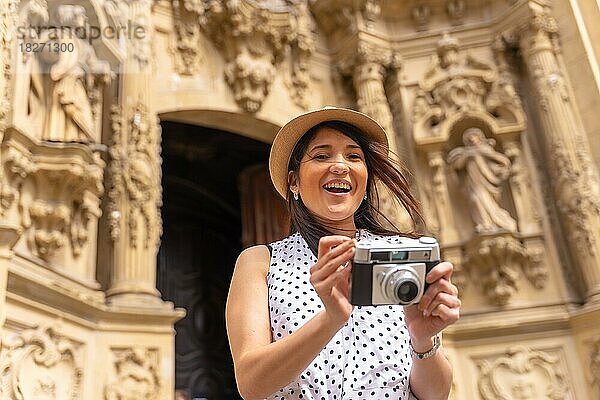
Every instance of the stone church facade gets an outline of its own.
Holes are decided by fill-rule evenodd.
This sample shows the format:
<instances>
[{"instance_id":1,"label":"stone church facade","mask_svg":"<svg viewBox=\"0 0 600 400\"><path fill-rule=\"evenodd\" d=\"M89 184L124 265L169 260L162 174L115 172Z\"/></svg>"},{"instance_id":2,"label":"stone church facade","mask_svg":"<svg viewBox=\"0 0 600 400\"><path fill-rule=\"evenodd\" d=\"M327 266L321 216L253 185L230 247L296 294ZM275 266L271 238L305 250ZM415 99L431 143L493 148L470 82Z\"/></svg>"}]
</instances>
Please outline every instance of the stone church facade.
<instances>
[{"instance_id":1,"label":"stone church facade","mask_svg":"<svg viewBox=\"0 0 600 400\"><path fill-rule=\"evenodd\" d=\"M309 0L0 0L0 398L29 400L222 399L237 398L224 329L223 308L235 255L245 246L274 240L285 233L285 210L270 185L265 168L270 142L281 125L300 112L329 105L352 107L373 116L386 128L391 146L412 172L411 183L423 206L427 224L421 229L440 240L444 259L452 260L463 306L461 320L444 333L444 345L455 370L451 399L596 399L600 397L600 153L600 32L598 4L591 0ZM385 200L381 206L401 225L406 217Z\"/></svg>"}]
</instances>

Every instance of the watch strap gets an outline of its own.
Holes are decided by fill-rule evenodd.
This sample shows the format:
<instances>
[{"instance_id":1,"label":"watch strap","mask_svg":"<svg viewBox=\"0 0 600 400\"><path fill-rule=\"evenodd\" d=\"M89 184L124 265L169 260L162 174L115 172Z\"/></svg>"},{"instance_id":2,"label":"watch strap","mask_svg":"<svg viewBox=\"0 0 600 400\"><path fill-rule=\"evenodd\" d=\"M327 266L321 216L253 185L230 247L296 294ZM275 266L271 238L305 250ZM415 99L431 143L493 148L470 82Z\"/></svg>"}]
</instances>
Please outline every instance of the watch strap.
<instances>
[{"instance_id":1,"label":"watch strap","mask_svg":"<svg viewBox=\"0 0 600 400\"><path fill-rule=\"evenodd\" d=\"M441 344L441 339L439 334L438 334L434 336L434 343L432 348L426 352L422 353L416 352L413 347L409 339L409 344L411 355L416 358L421 360L424 359L431 357L436 354Z\"/></svg>"}]
</instances>

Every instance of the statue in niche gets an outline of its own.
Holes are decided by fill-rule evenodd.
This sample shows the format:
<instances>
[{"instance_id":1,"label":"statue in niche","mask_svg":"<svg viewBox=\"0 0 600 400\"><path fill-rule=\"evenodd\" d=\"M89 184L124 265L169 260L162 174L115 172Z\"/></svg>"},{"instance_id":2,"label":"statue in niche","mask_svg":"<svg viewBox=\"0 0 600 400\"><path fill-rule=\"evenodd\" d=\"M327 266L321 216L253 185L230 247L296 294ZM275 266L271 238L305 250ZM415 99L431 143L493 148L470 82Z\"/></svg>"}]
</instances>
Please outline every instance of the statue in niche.
<instances>
[{"instance_id":1,"label":"statue in niche","mask_svg":"<svg viewBox=\"0 0 600 400\"><path fill-rule=\"evenodd\" d=\"M470 209L477 233L490 233L502 230L516 231L516 221L499 204L501 192L501 184L508 178L510 171L510 160L505 155L498 152L494 149L495 141L491 139L487 139L480 128L468 128L463 135L464 147L458 147L450 151L447 160L450 165L458 171L464 171L466 186L470 203Z\"/></svg>"},{"instance_id":2,"label":"statue in niche","mask_svg":"<svg viewBox=\"0 0 600 400\"><path fill-rule=\"evenodd\" d=\"M50 31L45 32L43 40L48 46L71 46L68 51L44 51L39 55L43 71L47 70L49 75L40 77L32 76L32 82L37 81L37 85L32 85L46 106L45 120L43 124L42 140L89 142L95 140L95 122L98 117L101 98L101 85L108 83L111 78L110 65L106 62L98 59L92 46L84 39L77 36L74 29L87 29L87 17L84 7L77 5L60 5L57 10L57 24L64 30L73 30L73 32L63 32L59 35Z\"/></svg>"}]
</instances>

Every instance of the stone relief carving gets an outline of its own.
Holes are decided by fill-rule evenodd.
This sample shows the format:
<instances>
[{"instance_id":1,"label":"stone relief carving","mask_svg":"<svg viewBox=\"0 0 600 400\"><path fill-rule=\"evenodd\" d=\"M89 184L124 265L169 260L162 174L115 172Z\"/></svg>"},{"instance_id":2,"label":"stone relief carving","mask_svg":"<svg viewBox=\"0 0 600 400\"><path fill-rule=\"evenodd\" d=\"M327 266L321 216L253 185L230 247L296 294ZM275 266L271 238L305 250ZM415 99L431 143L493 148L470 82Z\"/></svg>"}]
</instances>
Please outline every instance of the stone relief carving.
<instances>
[{"instance_id":1,"label":"stone relief carving","mask_svg":"<svg viewBox=\"0 0 600 400\"><path fill-rule=\"evenodd\" d=\"M573 399L572 391L568 384L566 372L562 364L559 351L540 351L532 350L522 346L515 346L507 350L504 354L484 360L475 361L479 370L478 386L481 397L485 400L495 400L530 399L545 398L557 400Z\"/></svg>"},{"instance_id":2,"label":"stone relief carving","mask_svg":"<svg viewBox=\"0 0 600 400\"><path fill-rule=\"evenodd\" d=\"M225 78L233 91L236 102L245 110L252 113L258 111L269 92L277 70L287 56L291 66L289 78L292 99L302 107L307 107L307 90L310 80L307 64L314 50L311 20L306 4L301 2L281 5L256 4L247 0L224 3L206 0L184 0L184 11L178 6L177 13L183 20L176 33L176 47L180 53L177 63L179 72L191 74L194 70L192 65L198 61L199 53L198 46L193 44L199 32L193 21L198 21L199 26L223 53L226 61Z\"/></svg>"},{"instance_id":3,"label":"stone relief carving","mask_svg":"<svg viewBox=\"0 0 600 400\"><path fill-rule=\"evenodd\" d=\"M38 130L40 139L59 141L100 142L100 110L102 106L102 91L104 86L109 83L112 77L109 64L99 59L90 43L76 34L77 30L86 30L88 25L85 7L78 5L61 5L49 16L46 0L31 0L24 13L23 24L35 27L60 27L58 31L54 29L41 29L39 38L26 38L23 45L32 45L31 41L50 48L54 46L65 46L70 51L48 51L24 53L21 67L29 78L19 89L27 94L24 110L32 130Z\"/></svg>"},{"instance_id":4,"label":"stone relief carving","mask_svg":"<svg viewBox=\"0 0 600 400\"><path fill-rule=\"evenodd\" d=\"M2 146L2 181L0 184L0 216L4 216L7 211L15 204L19 201L22 182L35 168L32 158L31 153L22 146L16 145L13 141L13 145L8 145Z\"/></svg>"},{"instance_id":5,"label":"stone relief carving","mask_svg":"<svg viewBox=\"0 0 600 400\"><path fill-rule=\"evenodd\" d=\"M423 31L427 30L430 21L431 13L431 9L429 5L422 3L420 3L413 6L411 10L411 16L414 23L417 31Z\"/></svg>"},{"instance_id":6,"label":"stone relief carving","mask_svg":"<svg viewBox=\"0 0 600 400\"><path fill-rule=\"evenodd\" d=\"M467 110L483 110L484 98L492 84L498 77L491 65L467 55L462 62L458 52L459 48L459 41L446 34L438 43L437 54L432 57L429 67L425 74L425 78L420 84L421 89L431 92L435 102L440 105L447 114L458 111Z\"/></svg>"},{"instance_id":7,"label":"stone relief carving","mask_svg":"<svg viewBox=\"0 0 600 400\"><path fill-rule=\"evenodd\" d=\"M172 4L175 23L174 24L175 33L173 46L174 50L175 69L177 73L184 75L194 75L199 69L200 64L203 59L200 49L201 37L201 28L197 20L198 13L192 1L185 1L183 2L173 2Z\"/></svg>"},{"instance_id":8,"label":"stone relief carving","mask_svg":"<svg viewBox=\"0 0 600 400\"><path fill-rule=\"evenodd\" d=\"M6 335L0 347L0 398L5 399L40 400L70 399L75 400L81 398L81 383L83 375L78 354L78 345L71 340L59 334L55 328L49 327L40 327L36 329L28 329L14 336Z\"/></svg>"},{"instance_id":9,"label":"stone relief carving","mask_svg":"<svg viewBox=\"0 0 600 400\"><path fill-rule=\"evenodd\" d=\"M453 228L455 224L453 214L451 208L451 204L447 189L446 169L446 165L441 151L428 153L428 165L431 170L431 192L429 201L433 203L432 211L435 212L438 221L434 226L437 231L436 237L443 242L450 242L455 241L457 237L455 229Z\"/></svg>"},{"instance_id":10,"label":"stone relief carving","mask_svg":"<svg viewBox=\"0 0 600 400\"><path fill-rule=\"evenodd\" d=\"M563 140L558 140L555 147L551 151L552 160L554 167L555 186L568 185L570 189L569 193L557 198L557 204L560 211L564 214L570 216L570 222L574 228L571 233L576 249L585 253L590 252L594 255L596 244L596 236L594 232L595 227L589 223L590 218L600 214L600 200L594 192L594 180L589 181L582 176L586 173L577 168L573 160L569 155L566 144Z\"/></svg>"},{"instance_id":11,"label":"stone relief carving","mask_svg":"<svg viewBox=\"0 0 600 400\"><path fill-rule=\"evenodd\" d=\"M471 276L476 276L481 283L481 289L492 305L505 306L516 293L520 285L521 272L536 290L544 288L548 277L548 269L543 260L543 243L537 246L532 244L526 247L510 234L504 234L481 238L473 242L469 243L466 247L465 261L464 265L468 266Z\"/></svg>"},{"instance_id":12,"label":"stone relief carving","mask_svg":"<svg viewBox=\"0 0 600 400\"><path fill-rule=\"evenodd\" d=\"M364 25L371 25L378 18L381 12L381 5L379 0L374 1L364 0L355 1L351 0L317 0L309 2L311 10L323 32L327 35L341 39L350 37L362 28L368 28Z\"/></svg>"},{"instance_id":13,"label":"stone relief carving","mask_svg":"<svg viewBox=\"0 0 600 400\"><path fill-rule=\"evenodd\" d=\"M448 0L446 3L446 11L453 25L457 25L462 23L462 19L463 19L466 13L466 4L465 0Z\"/></svg>"},{"instance_id":14,"label":"stone relief carving","mask_svg":"<svg viewBox=\"0 0 600 400\"><path fill-rule=\"evenodd\" d=\"M590 372L588 375L591 385L600 395L600 336L597 336L591 340L589 344L590 349L589 356L589 364Z\"/></svg>"},{"instance_id":15,"label":"stone relief carving","mask_svg":"<svg viewBox=\"0 0 600 400\"><path fill-rule=\"evenodd\" d=\"M437 52L433 55L428 69L419 83L413 107L414 136L418 143L433 138L446 139L455 120L466 114L479 115L479 119L494 119L499 126L519 131L524 129L524 112L518 99L508 71L498 73L491 65L470 55L463 56L459 54L459 41L446 33L437 44Z\"/></svg>"},{"instance_id":16,"label":"stone relief carving","mask_svg":"<svg viewBox=\"0 0 600 400\"><path fill-rule=\"evenodd\" d=\"M12 68L12 48L15 37L13 29L17 24L18 18L17 5L18 7L18 0L9 0L4 2L0 12L0 60L2 60L0 63L0 135L4 130L11 100L13 96L9 89L11 80Z\"/></svg>"},{"instance_id":17,"label":"stone relief carving","mask_svg":"<svg viewBox=\"0 0 600 400\"><path fill-rule=\"evenodd\" d=\"M286 81L286 85L290 93L295 104L306 110L310 107L308 92L311 79L309 69L309 62L315 50L314 35L315 26L306 2L297 2L296 6L296 37L291 48L291 62L292 66L291 79Z\"/></svg>"},{"instance_id":18,"label":"stone relief carving","mask_svg":"<svg viewBox=\"0 0 600 400\"><path fill-rule=\"evenodd\" d=\"M34 145L22 134L13 130L2 145L2 161L4 174L7 178L3 185L2 210L7 211L14 204L18 205L18 213L21 225L26 229L25 236L29 250L35 255L47 261L67 262L67 260L76 261L89 241L89 234L95 230L95 223L100 215L99 196L104 192L102 183L104 163L98 155L79 145L57 145L52 146ZM71 256L63 251L70 242Z\"/></svg>"},{"instance_id":19,"label":"stone relief carving","mask_svg":"<svg viewBox=\"0 0 600 400\"><path fill-rule=\"evenodd\" d=\"M111 238L116 241L120 235L122 217L128 228L130 245L135 248L142 244L145 249L154 244L158 245L162 231L160 211L161 199L160 176L160 164L152 160L160 160L160 128L156 119L148 111L144 105L140 103L135 106L128 121L123 121L121 110L116 105L112 111L112 126L113 132L112 143L109 150L111 160L109 165L110 177L108 213L108 220ZM127 201L128 206L123 217L122 212L120 205L123 200ZM144 238L139 237L140 232L144 232ZM138 225L141 220L144 226Z\"/></svg>"},{"instance_id":20,"label":"stone relief carving","mask_svg":"<svg viewBox=\"0 0 600 400\"><path fill-rule=\"evenodd\" d=\"M486 109L493 115L500 119L512 120L514 114L521 114L522 106L521 100L514 86L510 65L508 61L507 46L513 46L510 42L515 39L506 38L507 35L497 35L492 44L492 48L498 71L498 79L493 82L491 90L486 99Z\"/></svg>"},{"instance_id":21,"label":"stone relief carving","mask_svg":"<svg viewBox=\"0 0 600 400\"><path fill-rule=\"evenodd\" d=\"M504 143L504 153L510 160L511 164L511 168L509 180L512 197L517 217L518 231L524 234L539 233L541 229L541 218L537 208L533 205L536 198L532 189L532 183L524 161L522 152L518 143L512 141Z\"/></svg>"},{"instance_id":22,"label":"stone relief carving","mask_svg":"<svg viewBox=\"0 0 600 400\"><path fill-rule=\"evenodd\" d=\"M533 211L533 194L528 185L528 177L518 139L525 126L525 115L513 84L503 38L498 36L493 47L498 69L469 55L464 56L459 53L459 41L445 33L437 46L437 50L415 93L413 109L413 133L417 148L425 153L430 170L431 188L435 194L435 211L439 220L442 240L452 246L452 257L461 263L460 279L461 290L466 289L467 277L483 280L485 294L492 305L504 306L514 297L521 275L536 289L543 289L548 278L547 266L541 262L544 251L543 240L536 236L526 240L517 239L517 227L520 234L539 235L540 229L539 219ZM454 245L461 239L457 232L452 230L454 225L450 194L446 181L452 177L443 169L447 165L439 160L441 153L449 147L446 164L458 172L458 177L468 197L468 208L474 224L475 236L462 242L462 250ZM484 128L498 137L509 133L510 140L503 140L501 149L495 149L495 140L486 138ZM463 146L452 145L453 135L463 129ZM515 216L511 215L505 202L509 198L513 201Z\"/></svg>"},{"instance_id":23,"label":"stone relief carving","mask_svg":"<svg viewBox=\"0 0 600 400\"><path fill-rule=\"evenodd\" d=\"M469 128L463 134L463 141L465 146L452 149L448 154L447 161L453 168L464 173L464 179L470 205L470 209L477 233L491 233L501 230L516 231L516 222L505 209L500 206L499 202L502 189L502 184L510 175L510 160L503 154L494 149L495 140L486 138L482 130L478 128Z\"/></svg>"},{"instance_id":24,"label":"stone relief carving","mask_svg":"<svg viewBox=\"0 0 600 400\"><path fill-rule=\"evenodd\" d=\"M158 371L158 350L144 349L137 347L123 349L112 349L112 354L114 358L114 373L111 379L111 383L106 385L104 396L105 400L136 400L140 399L149 400L159 400L161 385L161 381Z\"/></svg>"},{"instance_id":25,"label":"stone relief carving","mask_svg":"<svg viewBox=\"0 0 600 400\"><path fill-rule=\"evenodd\" d=\"M153 51L152 34L153 29L151 11L153 0L137 0L133 1L129 1L128 23L133 32L143 32L143 34L133 36L126 42L129 49L128 54L133 63L128 63L128 67L131 72L142 74L149 73L150 64Z\"/></svg>"}]
</instances>

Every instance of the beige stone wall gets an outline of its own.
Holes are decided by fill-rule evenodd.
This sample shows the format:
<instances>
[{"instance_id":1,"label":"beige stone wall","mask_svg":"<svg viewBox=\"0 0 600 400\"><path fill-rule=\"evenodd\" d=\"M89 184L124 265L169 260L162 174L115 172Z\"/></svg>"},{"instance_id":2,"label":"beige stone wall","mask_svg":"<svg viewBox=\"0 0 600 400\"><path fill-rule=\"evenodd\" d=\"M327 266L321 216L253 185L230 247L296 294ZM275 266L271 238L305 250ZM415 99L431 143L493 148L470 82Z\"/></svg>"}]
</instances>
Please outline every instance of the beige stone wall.
<instances>
[{"instance_id":1,"label":"beige stone wall","mask_svg":"<svg viewBox=\"0 0 600 400\"><path fill-rule=\"evenodd\" d=\"M128 398L171 399L174 385L173 323L184 314L161 300L156 288L156 254L160 241L160 119L221 129L270 143L279 126L302 111L330 104L352 107L374 116L384 125L396 151L415 173L413 185L423 203L429 231L442 243L444 257L454 262L464 308L461 320L444 334L444 344L455 369L453 399L541 398L592 399L600 397L600 215L598 167L600 160L598 42L598 7L594 1L425 1L421 2L328 0L260 3L246 0L219 9L219 2L150 0L85 2L33 0L0 0L0 176L0 365L4 365L0 393L7 398L68 398L108 400ZM21 51L27 41L16 34L19 25L58 25L74 30L87 19L89 25L138 28L148 35L115 40L105 37L89 42L70 39L73 50L51 55ZM496 178L492 184L480 175L470 177L476 157ZM399 223L404 219L391 203L382 205ZM52 39L43 35L33 41L50 44Z\"/></svg>"}]
</instances>

